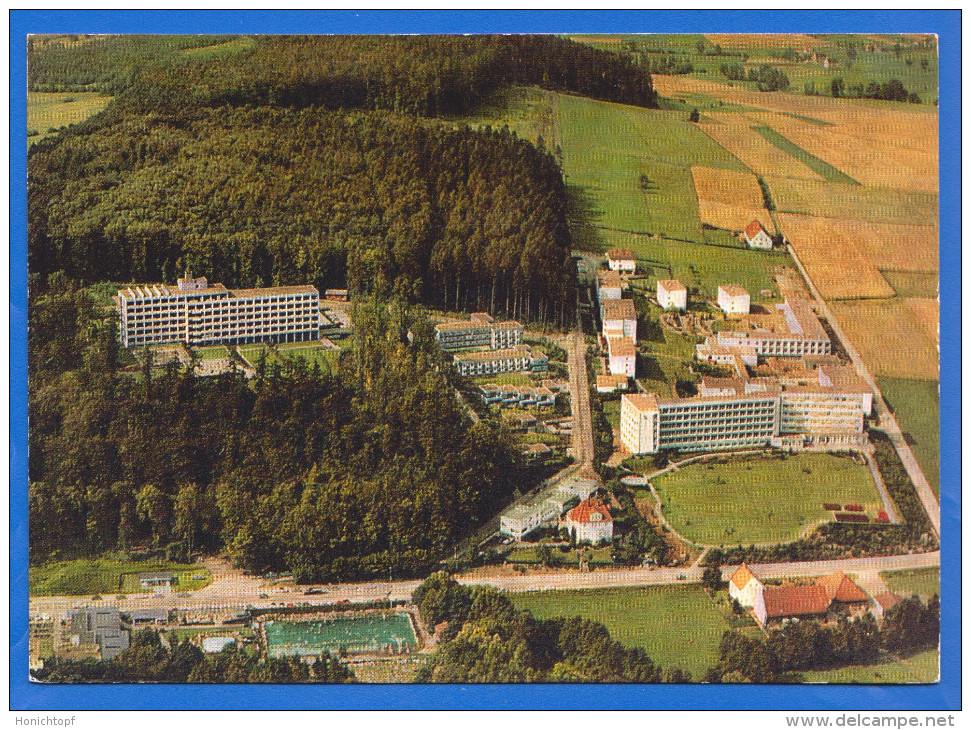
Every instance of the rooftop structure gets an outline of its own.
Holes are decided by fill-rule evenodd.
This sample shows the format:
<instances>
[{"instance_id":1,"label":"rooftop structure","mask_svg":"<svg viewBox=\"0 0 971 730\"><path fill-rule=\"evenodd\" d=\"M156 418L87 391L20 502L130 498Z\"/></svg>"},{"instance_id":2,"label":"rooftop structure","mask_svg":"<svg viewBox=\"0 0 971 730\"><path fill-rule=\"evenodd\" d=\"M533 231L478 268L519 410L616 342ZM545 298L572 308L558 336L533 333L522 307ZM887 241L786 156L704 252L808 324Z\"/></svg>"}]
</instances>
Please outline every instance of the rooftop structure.
<instances>
[{"instance_id":1,"label":"rooftop structure","mask_svg":"<svg viewBox=\"0 0 971 730\"><path fill-rule=\"evenodd\" d=\"M119 316L119 338L123 347L181 342L191 345L224 344L239 344L266 341L299 341L315 339L319 336L319 293L314 286L292 286L230 290L218 283L210 285L205 277L179 279L175 288L162 284L133 285L120 289L114 299Z\"/></svg>"},{"instance_id":2,"label":"rooftop structure","mask_svg":"<svg viewBox=\"0 0 971 730\"><path fill-rule=\"evenodd\" d=\"M635 307L632 299L606 299L601 301L601 308L602 332L605 337L618 336L629 337L636 342L637 336L637 320Z\"/></svg>"},{"instance_id":3,"label":"rooftop structure","mask_svg":"<svg viewBox=\"0 0 971 730\"><path fill-rule=\"evenodd\" d=\"M97 645L102 659L112 659L129 647L130 641L129 633L122 628L120 614L117 608L87 608L71 612L69 616L71 643L75 645Z\"/></svg>"},{"instance_id":4,"label":"rooftop structure","mask_svg":"<svg viewBox=\"0 0 971 730\"><path fill-rule=\"evenodd\" d=\"M601 374L596 376L596 386L598 393L608 393L626 390L628 386L628 376L625 374L609 374L605 375Z\"/></svg>"},{"instance_id":5,"label":"rooftop structure","mask_svg":"<svg viewBox=\"0 0 971 730\"><path fill-rule=\"evenodd\" d=\"M748 607L754 606L765 587L743 561L743 563L730 578L728 588L730 597L738 602L741 606Z\"/></svg>"}]
</instances>

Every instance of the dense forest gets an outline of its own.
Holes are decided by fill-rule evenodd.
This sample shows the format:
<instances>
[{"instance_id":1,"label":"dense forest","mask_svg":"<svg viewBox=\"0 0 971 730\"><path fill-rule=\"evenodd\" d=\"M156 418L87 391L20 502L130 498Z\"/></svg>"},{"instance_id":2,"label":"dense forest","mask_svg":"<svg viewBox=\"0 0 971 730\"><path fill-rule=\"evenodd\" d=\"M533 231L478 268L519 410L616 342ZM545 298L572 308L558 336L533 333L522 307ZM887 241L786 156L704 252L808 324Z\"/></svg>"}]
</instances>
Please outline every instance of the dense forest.
<instances>
[{"instance_id":1,"label":"dense forest","mask_svg":"<svg viewBox=\"0 0 971 730\"><path fill-rule=\"evenodd\" d=\"M507 595L491 587L465 587L442 572L429 577L414 593L413 602L419 607L423 620L430 625L448 623L439 636L440 648L422 669L417 679L421 682L452 683L485 682L599 682L678 683L691 681L690 673L676 668L661 669L642 649L626 647L610 638L608 630L600 623L580 618L538 620L528 611L517 611Z\"/></svg>"},{"instance_id":2,"label":"dense forest","mask_svg":"<svg viewBox=\"0 0 971 730\"><path fill-rule=\"evenodd\" d=\"M144 546L188 550L223 548L239 565L255 570L293 570L299 581L418 575L433 567L452 543L508 501L519 480L519 457L508 435L494 418L473 424L446 383L429 321L401 306L362 302L355 310L356 342L333 375L292 365L282 368L261 363L251 383L238 374L202 379L172 368L161 372L146 366L138 379L118 371L113 323L97 323L89 299L61 276L30 308L31 361L29 491L32 560Z\"/></svg>"},{"instance_id":3,"label":"dense forest","mask_svg":"<svg viewBox=\"0 0 971 730\"><path fill-rule=\"evenodd\" d=\"M170 111L189 107L239 105L380 109L429 117L465 113L497 87L512 84L527 84L622 103L656 107L657 99L649 74L626 58L552 35L455 35L451 36L256 36L251 46L197 61L172 51L200 43L190 37L175 36L161 44L147 36L109 37L70 44L50 43L29 48L28 84L31 90L79 90L90 87L123 95L122 103L129 109ZM212 38L214 44L226 39Z\"/></svg>"},{"instance_id":4,"label":"dense forest","mask_svg":"<svg viewBox=\"0 0 971 730\"><path fill-rule=\"evenodd\" d=\"M175 683L346 683L354 681L354 673L338 659L327 652L309 664L297 658L268 658L262 661L234 646L215 654L206 654L196 645L187 640L167 646L155 630L143 629L133 634L131 646L112 660L75 660L53 659L46 660L43 668L31 674L40 681L51 683L123 683L142 682Z\"/></svg>"},{"instance_id":5,"label":"dense forest","mask_svg":"<svg viewBox=\"0 0 971 730\"><path fill-rule=\"evenodd\" d=\"M503 131L452 130L404 117L301 110L223 108L169 116L113 114L32 149L29 170L29 271L41 277L58 270L79 281L172 281L185 267L231 286L313 283L322 289L347 283L354 292L392 293L450 308L484 308L527 319L564 322L573 287L563 181L551 155Z\"/></svg>"}]
</instances>

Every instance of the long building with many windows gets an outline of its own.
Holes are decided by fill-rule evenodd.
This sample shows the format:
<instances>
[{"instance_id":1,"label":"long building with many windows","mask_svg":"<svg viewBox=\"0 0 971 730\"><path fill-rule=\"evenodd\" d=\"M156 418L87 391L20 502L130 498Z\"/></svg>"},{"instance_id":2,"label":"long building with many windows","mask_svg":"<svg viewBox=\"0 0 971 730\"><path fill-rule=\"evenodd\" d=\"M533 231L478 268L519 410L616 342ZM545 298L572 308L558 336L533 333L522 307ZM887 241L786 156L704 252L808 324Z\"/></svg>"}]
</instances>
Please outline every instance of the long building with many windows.
<instances>
[{"instance_id":1,"label":"long building with many windows","mask_svg":"<svg viewBox=\"0 0 971 730\"><path fill-rule=\"evenodd\" d=\"M206 277L188 278L179 279L175 288L162 284L134 285L119 290L114 300L119 314L119 338L123 347L181 342L189 345L240 344L267 341L288 342L318 339L320 326L319 291L313 286L294 286L230 290L221 284L208 284Z\"/></svg>"},{"instance_id":2,"label":"long building with many windows","mask_svg":"<svg viewBox=\"0 0 971 730\"><path fill-rule=\"evenodd\" d=\"M470 377L493 375L508 372L521 371L544 372L548 370L548 358L541 352L534 353L529 346L522 345L507 349L478 351L455 354L453 358L460 375Z\"/></svg>"},{"instance_id":3,"label":"long building with many windows","mask_svg":"<svg viewBox=\"0 0 971 730\"><path fill-rule=\"evenodd\" d=\"M478 347L489 347L494 350L513 348L521 343L524 329L522 324L513 320L496 322L488 313L472 313L469 322L449 322L436 325L435 330L436 341L442 350L453 350Z\"/></svg>"}]
</instances>

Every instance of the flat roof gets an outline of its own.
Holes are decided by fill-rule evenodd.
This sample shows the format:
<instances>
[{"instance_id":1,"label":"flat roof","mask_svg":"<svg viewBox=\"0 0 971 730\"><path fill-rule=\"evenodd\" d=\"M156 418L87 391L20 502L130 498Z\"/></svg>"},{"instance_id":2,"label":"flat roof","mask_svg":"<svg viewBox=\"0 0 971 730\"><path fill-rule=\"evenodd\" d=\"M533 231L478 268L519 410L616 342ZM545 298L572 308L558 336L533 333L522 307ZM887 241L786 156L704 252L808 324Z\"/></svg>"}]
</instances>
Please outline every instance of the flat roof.
<instances>
[{"instance_id":1,"label":"flat roof","mask_svg":"<svg viewBox=\"0 0 971 730\"><path fill-rule=\"evenodd\" d=\"M455 361L466 361L470 360L477 361L482 360L487 361L523 357L533 357L530 348L526 346L520 345L513 348L492 350L487 350L458 354L454 355Z\"/></svg>"},{"instance_id":2,"label":"flat roof","mask_svg":"<svg viewBox=\"0 0 971 730\"><path fill-rule=\"evenodd\" d=\"M628 401L637 411L641 412L658 411L658 402L654 393L637 393L635 394L626 394L621 397Z\"/></svg>"}]
</instances>

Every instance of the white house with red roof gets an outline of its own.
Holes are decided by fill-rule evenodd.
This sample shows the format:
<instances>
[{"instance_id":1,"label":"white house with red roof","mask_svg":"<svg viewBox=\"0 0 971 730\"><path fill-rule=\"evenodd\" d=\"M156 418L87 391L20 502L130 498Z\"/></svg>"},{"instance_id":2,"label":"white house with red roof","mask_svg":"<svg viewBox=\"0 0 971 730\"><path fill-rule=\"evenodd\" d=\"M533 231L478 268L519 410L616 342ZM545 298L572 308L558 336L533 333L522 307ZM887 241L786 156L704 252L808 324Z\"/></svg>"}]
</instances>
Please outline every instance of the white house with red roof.
<instances>
[{"instance_id":1,"label":"white house with red roof","mask_svg":"<svg viewBox=\"0 0 971 730\"><path fill-rule=\"evenodd\" d=\"M748 246L752 248L767 250L771 250L773 246L772 239L759 220L753 220L744 228L743 235Z\"/></svg>"},{"instance_id":2,"label":"white house with red roof","mask_svg":"<svg viewBox=\"0 0 971 730\"><path fill-rule=\"evenodd\" d=\"M598 544L611 541L613 536L613 521L608 507L601 499L592 496L585 499L568 512L562 524L566 527L571 534L575 534L577 543L585 543Z\"/></svg>"},{"instance_id":3,"label":"white house with red roof","mask_svg":"<svg viewBox=\"0 0 971 730\"><path fill-rule=\"evenodd\" d=\"M728 588L730 598L737 600L741 606L750 608L754 606L764 590L764 586L744 562L730 578Z\"/></svg>"}]
</instances>

